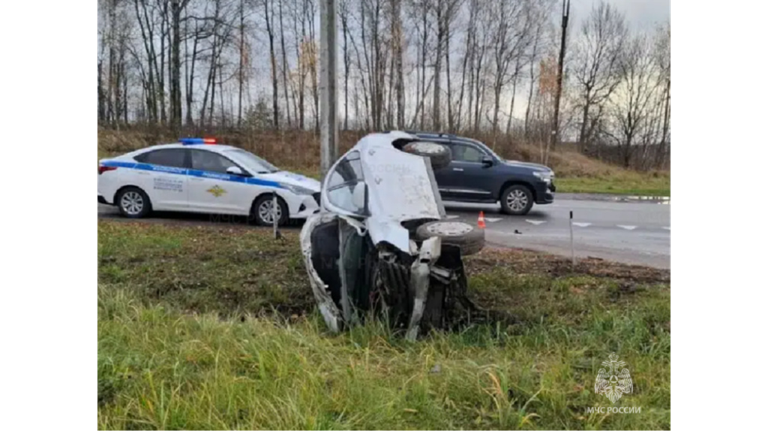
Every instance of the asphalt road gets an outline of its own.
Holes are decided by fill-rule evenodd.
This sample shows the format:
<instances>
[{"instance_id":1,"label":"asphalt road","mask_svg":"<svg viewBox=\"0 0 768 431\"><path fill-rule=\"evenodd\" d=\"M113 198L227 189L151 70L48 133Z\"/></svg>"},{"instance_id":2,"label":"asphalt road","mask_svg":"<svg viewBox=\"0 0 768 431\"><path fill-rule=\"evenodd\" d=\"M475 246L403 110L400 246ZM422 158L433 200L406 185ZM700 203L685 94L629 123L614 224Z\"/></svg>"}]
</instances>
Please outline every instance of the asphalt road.
<instances>
[{"instance_id":1,"label":"asphalt road","mask_svg":"<svg viewBox=\"0 0 768 431\"><path fill-rule=\"evenodd\" d=\"M663 268L670 268L670 202L666 200L623 198L619 199L602 196L557 194L554 204L535 206L527 216L511 216L501 213L499 205L481 205L444 202L449 218L476 224L480 210L484 212L486 227L486 242L493 246L533 249L567 256L571 255L569 220L570 211L573 211L573 243L576 257L594 257L626 263ZM145 220L150 222L185 223L222 223L246 226L245 217L175 213L158 213ZM114 207L99 204L98 218L121 218Z\"/></svg>"}]
</instances>

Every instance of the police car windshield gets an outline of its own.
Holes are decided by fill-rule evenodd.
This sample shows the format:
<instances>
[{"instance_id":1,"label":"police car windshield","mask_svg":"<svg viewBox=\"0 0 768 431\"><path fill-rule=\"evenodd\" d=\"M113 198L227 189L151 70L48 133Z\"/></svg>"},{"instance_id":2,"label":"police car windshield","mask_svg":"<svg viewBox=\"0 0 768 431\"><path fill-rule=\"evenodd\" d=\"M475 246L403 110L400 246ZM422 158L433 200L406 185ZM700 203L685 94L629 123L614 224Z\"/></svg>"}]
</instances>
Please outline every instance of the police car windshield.
<instances>
[{"instance_id":1,"label":"police car windshield","mask_svg":"<svg viewBox=\"0 0 768 431\"><path fill-rule=\"evenodd\" d=\"M279 171L279 169L265 160L247 151L240 149L232 149L225 151L225 153L243 165L247 169L255 173L273 173Z\"/></svg>"}]
</instances>

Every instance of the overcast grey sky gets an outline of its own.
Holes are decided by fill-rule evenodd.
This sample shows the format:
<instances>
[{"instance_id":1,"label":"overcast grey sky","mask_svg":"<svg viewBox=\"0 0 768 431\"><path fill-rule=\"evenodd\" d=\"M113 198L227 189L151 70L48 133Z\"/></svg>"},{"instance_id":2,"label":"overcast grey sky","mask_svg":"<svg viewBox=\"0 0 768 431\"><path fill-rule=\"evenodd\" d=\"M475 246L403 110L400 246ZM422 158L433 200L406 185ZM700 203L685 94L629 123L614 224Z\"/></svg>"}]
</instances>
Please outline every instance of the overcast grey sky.
<instances>
[{"instance_id":1,"label":"overcast grey sky","mask_svg":"<svg viewBox=\"0 0 768 431\"><path fill-rule=\"evenodd\" d=\"M670 0L605 0L609 3L625 14L628 23L632 29L653 29L656 25L667 21L670 17ZM590 13L592 6L598 1L588 0L571 0L571 15L577 25L580 25L582 19L586 17ZM557 0L559 4L562 4L562 0Z\"/></svg>"}]
</instances>

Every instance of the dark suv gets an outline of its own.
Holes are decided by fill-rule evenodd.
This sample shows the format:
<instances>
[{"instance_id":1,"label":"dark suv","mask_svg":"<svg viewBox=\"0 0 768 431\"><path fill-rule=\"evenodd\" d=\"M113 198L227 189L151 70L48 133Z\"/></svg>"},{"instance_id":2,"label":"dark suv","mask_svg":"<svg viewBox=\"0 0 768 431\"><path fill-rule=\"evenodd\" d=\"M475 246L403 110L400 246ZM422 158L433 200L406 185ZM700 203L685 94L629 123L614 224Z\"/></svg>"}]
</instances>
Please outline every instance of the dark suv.
<instances>
[{"instance_id":1,"label":"dark suv","mask_svg":"<svg viewBox=\"0 0 768 431\"><path fill-rule=\"evenodd\" d=\"M504 160L484 144L476 140L449 134L408 131L422 140L443 144L450 148L452 156L449 166L434 171L435 176L442 199L449 201L488 203L500 202L503 211L509 214L523 215L529 212L533 204L548 204L553 202L555 189L553 170L541 164Z\"/></svg>"}]
</instances>

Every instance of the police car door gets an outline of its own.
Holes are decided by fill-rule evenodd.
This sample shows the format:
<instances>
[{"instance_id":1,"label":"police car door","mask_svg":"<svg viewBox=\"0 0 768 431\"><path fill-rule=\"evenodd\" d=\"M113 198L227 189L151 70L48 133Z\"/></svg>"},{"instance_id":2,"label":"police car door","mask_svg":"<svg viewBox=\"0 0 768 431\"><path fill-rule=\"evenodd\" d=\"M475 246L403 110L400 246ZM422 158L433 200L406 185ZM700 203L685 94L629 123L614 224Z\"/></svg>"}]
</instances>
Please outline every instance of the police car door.
<instances>
[{"instance_id":1,"label":"police car door","mask_svg":"<svg viewBox=\"0 0 768 431\"><path fill-rule=\"evenodd\" d=\"M190 149L191 157L191 167L189 179L189 205L191 210L203 212L231 214L248 214L252 198L249 193L251 186L247 184L244 177L228 174L226 169L237 165L229 159L215 152L199 149Z\"/></svg>"},{"instance_id":2,"label":"police car door","mask_svg":"<svg viewBox=\"0 0 768 431\"><path fill-rule=\"evenodd\" d=\"M188 197L187 180L187 170L186 149L173 148L155 150L140 154L133 158L140 162L132 172L132 177L129 181L142 189L148 194L154 210L186 210Z\"/></svg>"}]
</instances>

